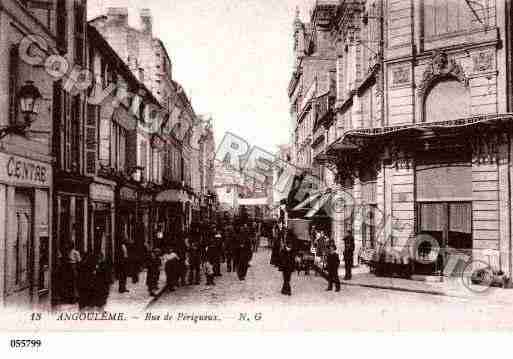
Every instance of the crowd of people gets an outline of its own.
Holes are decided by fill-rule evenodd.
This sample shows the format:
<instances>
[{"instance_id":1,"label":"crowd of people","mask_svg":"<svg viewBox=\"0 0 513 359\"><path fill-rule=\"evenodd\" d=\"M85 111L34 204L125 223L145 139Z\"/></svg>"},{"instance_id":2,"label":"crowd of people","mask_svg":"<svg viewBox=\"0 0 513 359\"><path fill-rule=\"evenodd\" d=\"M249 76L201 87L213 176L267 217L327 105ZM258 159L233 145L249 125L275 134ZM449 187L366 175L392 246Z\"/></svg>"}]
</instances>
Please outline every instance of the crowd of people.
<instances>
[{"instance_id":1,"label":"crowd of people","mask_svg":"<svg viewBox=\"0 0 513 359\"><path fill-rule=\"evenodd\" d=\"M130 292L128 280L137 285L141 271L146 270L146 284L149 296L156 297L160 290L174 291L179 287L200 285L203 277L206 286L215 286L216 277L222 276L221 264L226 264L226 273L234 272L241 281L245 280L253 255L259 249L261 233L271 239L271 264L277 267L282 273L283 279L282 294L291 295L291 278L294 271L299 271L298 265L302 262L298 239L280 223L276 224L270 233L263 233L264 229L255 223L239 223L229 222L221 225L192 226L190 232L166 236L151 249L146 243L142 246L121 237L114 265L100 250L85 254L84 258L71 242L64 251L61 284L63 301L70 303L78 303L80 309L92 308L101 310L106 304L115 276L118 280L118 290L121 294ZM328 279L328 290L340 291L340 281L338 273L340 260L335 243L322 229L314 229L312 233L310 245L316 257L321 258L320 269L326 272ZM350 230L344 237L345 280L350 280L354 251L354 239ZM159 288L160 276L165 275L165 288ZM306 267L305 274L309 273Z\"/></svg>"},{"instance_id":2,"label":"crowd of people","mask_svg":"<svg viewBox=\"0 0 513 359\"><path fill-rule=\"evenodd\" d=\"M130 241L126 237L120 238L117 253L117 260L113 263L99 250L82 258L72 242L62 250L60 288L62 301L68 303L78 303L80 309L102 309L106 304L114 278L118 279L118 290L121 294L130 292L129 278L133 284L138 284L141 271L146 270L146 284L149 296L156 296L160 289L174 291L178 287L201 285L203 276L206 286L215 285L215 278L222 276L221 264L226 262L226 271L236 273L239 280L245 280L253 253L259 250L260 242L260 229L256 222L242 223L229 222L219 226L214 224L191 226L191 230L185 233L164 236L164 240L156 240L153 248ZM161 272L165 275L166 288L159 288Z\"/></svg>"}]
</instances>

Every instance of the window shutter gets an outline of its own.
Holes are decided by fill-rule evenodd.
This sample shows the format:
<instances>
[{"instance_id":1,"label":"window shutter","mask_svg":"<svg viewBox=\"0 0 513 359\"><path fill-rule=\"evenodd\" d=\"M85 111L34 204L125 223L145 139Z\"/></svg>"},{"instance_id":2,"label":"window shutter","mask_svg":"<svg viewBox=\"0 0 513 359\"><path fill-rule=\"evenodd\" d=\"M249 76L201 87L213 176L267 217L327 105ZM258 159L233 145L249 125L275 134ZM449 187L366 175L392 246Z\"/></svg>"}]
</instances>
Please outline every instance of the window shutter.
<instances>
[{"instance_id":1,"label":"window shutter","mask_svg":"<svg viewBox=\"0 0 513 359\"><path fill-rule=\"evenodd\" d=\"M87 107L87 119L85 129L86 138L85 141L85 162L86 174L92 176L96 175L96 165L97 143L97 132L99 113L99 106L88 104Z\"/></svg>"},{"instance_id":2,"label":"window shutter","mask_svg":"<svg viewBox=\"0 0 513 359\"><path fill-rule=\"evenodd\" d=\"M56 32L57 36L57 44L61 51L61 52L65 52L67 47L67 17L66 0L58 0L56 8L57 20Z\"/></svg>"},{"instance_id":3,"label":"window shutter","mask_svg":"<svg viewBox=\"0 0 513 359\"><path fill-rule=\"evenodd\" d=\"M11 124L15 124L18 113L17 96L17 89L18 85L17 82L19 70L19 57L18 46L12 46L9 53L9 120Z\"/></svg>"},{"instance_id":4,"label":"window shutter","mask_svg":"<svg viewBox=\"0 0 513 359\"><path fill-rule=\"evenodd\" d=\"M53 89L53 123L56 130L54 144L53 144L55 152L57 154L58 168L62 169L64 166L63 157L64 149L61 147L63 143L64 130L62 120L63 116L63 108L62 89L61 80L54 82Z\"/></svg>"},{"instance_id":5,"label":"window shutter","mask_svg":"<svg viewBox=\"0 0 513 359\"><path fill-rule=\"evenodd\" d=\"M66 93L64 93L64 116L63 120L64 134L63 139L64 137L64 149L63 158L65 166L64 169L69 171L71 168L71 120L71 103L69 95Z\"/></svg>"}]
</instances>

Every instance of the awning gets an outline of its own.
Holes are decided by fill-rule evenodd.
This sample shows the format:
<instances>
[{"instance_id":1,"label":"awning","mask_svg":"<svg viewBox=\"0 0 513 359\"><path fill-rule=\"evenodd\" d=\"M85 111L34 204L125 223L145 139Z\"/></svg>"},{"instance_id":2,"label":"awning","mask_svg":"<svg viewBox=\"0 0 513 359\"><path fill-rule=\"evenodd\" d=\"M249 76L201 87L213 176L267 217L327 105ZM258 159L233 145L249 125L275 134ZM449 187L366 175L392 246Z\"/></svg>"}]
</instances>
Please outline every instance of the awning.
<instances>
[{"instance_id":1,"label":"awning","mask_svg":"<svg viewBox=\"0 0 513 359\"><path fill-rule=\"evenodd\" d=\"M186 193L185 193L181 190L174 189L171 189L163 191L156 195L156 201L159 202L190 202L190 201Z\"/></svg>"},{"instance_id":2,"label":"awning","mask_svg":"<svg viewBox=\"0 0 513 359\"><path fill-rule=\"evenodd\" d=\"M411 142L412 140L455 135L464 135L484 129L499 128L512 125L513 113L506 113L504 114L482 115L460 119L395 126L388 126L369 129L356 129L346 131L343 136L327 147L325 154L342 151L346 152L356 151L378 140L405 139Z\"/></svg>"}]
</instances>

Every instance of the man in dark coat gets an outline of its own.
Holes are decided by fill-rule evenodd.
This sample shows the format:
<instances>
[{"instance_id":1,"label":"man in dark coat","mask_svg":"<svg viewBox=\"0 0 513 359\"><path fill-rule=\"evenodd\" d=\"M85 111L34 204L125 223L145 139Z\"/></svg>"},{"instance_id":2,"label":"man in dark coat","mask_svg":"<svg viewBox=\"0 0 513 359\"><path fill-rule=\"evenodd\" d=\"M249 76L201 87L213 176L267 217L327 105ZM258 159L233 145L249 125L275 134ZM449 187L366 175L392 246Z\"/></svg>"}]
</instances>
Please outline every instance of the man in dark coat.
<instances>
[{"instance_id":1,"label":"man in dark coat","mask_svg":"<svg viewBox=\"0 0 513 359\"><path fill-rule=\"evenodd\" d=\"M184 286L186 285L186 256L187 248L183 234L179 234L176 238L176 242L175 242L173 247L175 250L175 252L179 259L178 260L179 263L177 273L177 285Z\"/></svg>"},{"instance_id":2,"label":"man in dark coat","mask_svg":"<svg viewBox=\"0 0 513 359\"><path fill-rule=\"evenodd\" d=\"M335 284L337 293L340 291L340 282L339 278L338 271L340 264L340 260L339 256L336 252L336 246L330 246L329 251L327 258L327 262L328 280L329 284L327 290L327 291L331 291L333 288L333 284Z\"/></svg>"},{"instance_id":3,"label":"man in dark coat","mask_svg":"<svg viewBox=\"0 0 513 359\"><path fill-rule=\"evenodd\" d=\"M344 253L345 271L345 275L344 280L352 280L352 275L353 259L355 247L355 241L351 230L348 230L345 237L343 238L344 244Z\"/></svg>"},{"instance_id":4,"label":"man in dark coat","mask_svg":"<svg viewBox=\"0 0 513 359\"><path fill-rule=\"evenodd\" d=\"M235 251L234 245L235 241L234 240L234 234L233 227L229 226L227 226L225 232L223 240L224 240L224 245L225 255L227 267L227 272L231 272L233 267L234 271L235 270L234 261L234 249Z\"/></svg>"},{"instance_id":5,"label":"man in dark coat","mask_svg":"<svg viewBox=\"0 0 513 359\"><path fill-rule=\"evenodd\" d=\"M213 243L212 241L213 256L212 260L213 260L212 264L213 266L214 276L219 277L217 276L222 276L221 271L222 249L222 236L220 232L217 230L214 234Z\"/></svg>"},{"instance_id":6,"label":"man in dark coat","mask_svg":"<svg viewBox=\"0 0 513 359\"><path fill-rule=\"evenodd\" d=\"M199 242L193 240L189 248L188 259L189 257L189 267L190 265L188 280L189 285L195 284L193 285L199 285L200 283L201 256L199 245Z\"/></svg>"},{"instance_id":7,"label":"man in dark coat","mask_svg":"<svg viewBox=\"0 0 513 359\"><path fill-rule=\"evenodd\" d=\"M147 261L147 275L146 282L148 290L150 296L156 296L156 292L158 289L158 284L160 275L161 265L160 252L158 249L154 249L150 254L149 258Z\"/></svg>"},{"instance_id":8,"label":"man in dark coat","mask_svg":"<svg viewBox=\"0 0 513 359\"><path fill-rule=\"evenodd\" d=\"M180 266L179 258L175 251L172 247L164 257L167 288L170 291L174 291L177 285Z\"/></svg>"},{"instance_id":9,"label":"man in dark coat","mask_svg":"<svg viewBox=\"0 0 513 359\"><path fill-rule=\"evenodd\" d=\"M237 251L237 265L238 263L237 272L239 280L245 280L247 273L252 254L252 250L250 240L245 236L243 236L239 244L239 247Z\"/></svg>"},{"instance_id":10,"label":"man in dark coat","mask_svg":"<svg viewBox=\"0 0 513 359\"><path fill-rule=\"evenodd\" d=\"M104 254L100 252L95 255L95 266L94 289L94 297L93 306L100 310L102 310L106 304L110 291L110 287L112 283L112 269L111 262L105 258Z\"/></svg>"},{"instance_id":11,"label":"man in dark coat","mask_svg":"<svg viewBox=\"0 0 513 359\"><path fill-rule=\"evenodd\" d=\"M128 241L125 237L121 242L120 246L118 264L119 288L119 293L124 293L129 292L126 287L128 274L130 270L130 261L128 249Z\"/></svg>"},{"instance_id":12,"label":"man in dark coat","mask_svg":"<svg viewBox=\"0 0 513 359\"><path fill-rule=\"evenodd\" d=\"M292 248L292 244L288 240L282 251L280 257L280 270L283 276L283 284L282 288L281 293L285 295L291 295L291 287L290 285L291 275L295 269L295 257Z\"/></svg>"}]
</instances>

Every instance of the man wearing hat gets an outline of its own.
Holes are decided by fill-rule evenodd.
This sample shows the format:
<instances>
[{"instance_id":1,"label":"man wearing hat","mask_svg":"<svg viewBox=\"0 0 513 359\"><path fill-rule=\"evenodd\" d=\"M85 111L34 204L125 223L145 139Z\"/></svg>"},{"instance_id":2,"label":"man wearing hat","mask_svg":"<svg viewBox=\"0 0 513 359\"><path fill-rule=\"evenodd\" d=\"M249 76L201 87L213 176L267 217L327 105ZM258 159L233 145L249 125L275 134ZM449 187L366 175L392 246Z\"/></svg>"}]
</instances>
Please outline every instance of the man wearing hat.
<instances>
[{"instance_id":1,"label":"man wearing hat","mask_svg":"<svg viewBox=\"0 0 513 359\"><path fill-rule=\"evenodd\" d=\"M352 275L353 259L355 247L355 241L351 230L347 230L346 235L343 239L344 245L344 253L345 271L345 275L344 280L352 280Z\"/></svg>"},{"instance_id":2,"label":"man wearing hat","mask_svg":"<svg viewBox=\"0 0 513 359\"><path fill-rule=\"evenodd\" d=\"M213 266L214 276L221 276L221 271L220 267L222 251L222 236L219 231L216 231L215 235L214 236L213 247L214 253L213 262Z\"/></svg>"},{"instance_id":3,"label":"man wearing hat","mask_svg":"<svg viewBox=\"0 0 513 359\"><path fill-rule=\"evenodd\" d=\"M327 291L331 291L333 288L333 284L335 284L337 293L340 291L340 282L339 278L338 271L340 264L340 259L338 254L337 254L335 245L331 245L328 250L329 252L327 256L327 262L328 280L329 284L327 290Z\"/></svg>"},{"instance_id":4,"label":"man wearing hat","mask_svg":"<svg viewBox=\"0 0 513 359\"><path fill-rule=\"evenodd\" d=\"M287 240L283 250L282 251L280 261L280 270L283 276L283 284L282 288L281 293L285 295L291 295L291 288L290 284L291 276L296 267L294 254L292 250L292 244L290 240Z\"/></svg>"}]
</instances>

